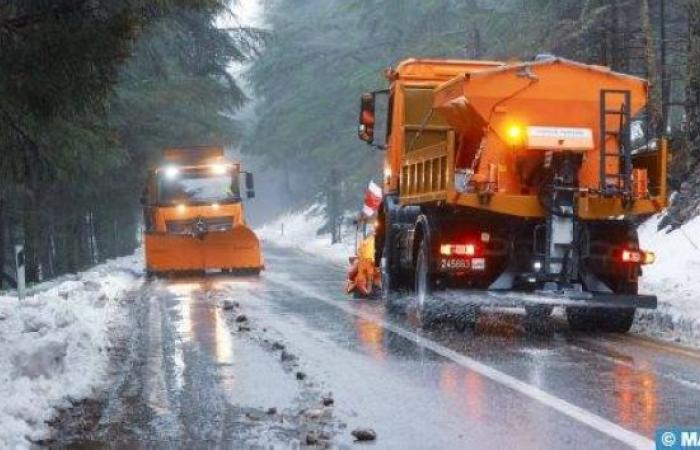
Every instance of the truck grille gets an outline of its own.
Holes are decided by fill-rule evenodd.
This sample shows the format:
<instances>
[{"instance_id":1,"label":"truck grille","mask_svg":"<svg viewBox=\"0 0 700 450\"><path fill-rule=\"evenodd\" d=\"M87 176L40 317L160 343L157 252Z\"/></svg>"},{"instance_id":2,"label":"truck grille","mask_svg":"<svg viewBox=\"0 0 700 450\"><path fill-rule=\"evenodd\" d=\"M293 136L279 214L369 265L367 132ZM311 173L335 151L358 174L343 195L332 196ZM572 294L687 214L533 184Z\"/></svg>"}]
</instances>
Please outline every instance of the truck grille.
<instances>
[{"instance_id":1,"label":"truck grille","mask_svg":"<svg viewBox=\"0 0 700 450\"><path fill-rule=\"evenodd\" d=\"M166 221L166 229L168 233L179 234L195 234L196 232L206 230L206 232L218 232L231 230L234 223L234 218L231 216L224 216L222 217L189 219L185 220L176 220ZM197 226L198 222L201 225Z\"/></svg>"}]
</instances>

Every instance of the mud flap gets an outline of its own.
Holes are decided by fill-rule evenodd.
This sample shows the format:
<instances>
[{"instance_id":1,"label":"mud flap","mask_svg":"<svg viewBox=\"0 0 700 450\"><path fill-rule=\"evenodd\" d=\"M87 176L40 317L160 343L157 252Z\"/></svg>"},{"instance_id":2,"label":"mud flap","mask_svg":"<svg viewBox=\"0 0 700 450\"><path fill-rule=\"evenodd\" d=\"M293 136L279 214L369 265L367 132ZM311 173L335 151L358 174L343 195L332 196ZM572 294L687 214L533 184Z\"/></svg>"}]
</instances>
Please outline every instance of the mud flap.
<instances>
[{"instance_id":1,"label":"mud flap","mask_svg":"<svg viewBox=\"0 0 700 450\"><path fill-rule=\"evenodd\" d=\"M201 236L169 234L165 233L147 233L144 237L147 270L156 272L202 270L212 269L251 270L262 270L264 266L259 240L252 230L242 225L238 225L231 230L220 232L212 232Z\"/></svg>"}]
</instances>

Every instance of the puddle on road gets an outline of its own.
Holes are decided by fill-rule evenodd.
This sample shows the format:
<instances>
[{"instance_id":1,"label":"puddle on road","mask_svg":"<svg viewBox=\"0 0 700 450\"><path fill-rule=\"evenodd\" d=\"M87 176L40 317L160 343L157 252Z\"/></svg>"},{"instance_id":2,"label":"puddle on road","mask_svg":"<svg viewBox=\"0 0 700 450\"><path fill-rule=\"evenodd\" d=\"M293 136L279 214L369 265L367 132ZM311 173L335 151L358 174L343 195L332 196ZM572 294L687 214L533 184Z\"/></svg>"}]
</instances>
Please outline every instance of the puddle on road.
<instances>
[{"instance_id":1,"label":"puddle on road","mask_svg":"<svg viewBox=\"0 0 700 450\"><path fill-rule=\"evenodd\" d=\"M262 349L259 345L246 338L234 340L231 327L226 322L226 312L222 310L219 304L222 299L238 295L245 295L254 284L246 281L230 280L217 280L210 283L176 283L168 286L168 290L176 295L177 302L174 307L179 317L175 324L181 343L194 345L196 349L209 357L218 367L218 382L229 403L241 407L259 408L264 407L275 407L279 409L291 406L298 395L297 382L281 370L276 356ZM174 362L179 365L178 372L184 371L185 361L175 357Z\"/></svg>"},{"instance_id":2,"label":"puddle on road","mask_svg":"<svg viewBox=\"0 0 700 450\"><path fill-rule=\"evenodd\" d=\"M241 350L233 365L233 370L237 376L237 381L227 388L229 401L243 407L275 407L282 409L292 406L299 394L298 389L298 383L288 374L283 372L280 368L277 356L261 349L258 344L242 339L238 344Z\"/></svg>"}]
</instances>

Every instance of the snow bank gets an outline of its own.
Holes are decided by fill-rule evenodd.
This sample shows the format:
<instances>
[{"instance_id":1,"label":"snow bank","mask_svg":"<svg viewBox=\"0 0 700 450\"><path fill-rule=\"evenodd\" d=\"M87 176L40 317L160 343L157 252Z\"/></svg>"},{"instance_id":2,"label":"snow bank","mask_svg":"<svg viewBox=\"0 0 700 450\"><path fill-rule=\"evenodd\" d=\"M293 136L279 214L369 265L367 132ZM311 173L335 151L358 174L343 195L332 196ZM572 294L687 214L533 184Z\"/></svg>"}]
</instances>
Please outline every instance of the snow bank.
<instances>
[{"instance_id":1,"label":"snow bank","mask_svg":"<svg viewBox=\"0 0 700 450\"><path fill-rule=\"evenodd\" d=\"M319 256L335 264L345 267L348 263L348 257L354 254L354 230L351 226L343 227L341 231L342 242L332 245L330 233L318 235L317 231L324 225L324 218L318 206L313 206L303 211L288 213L261 227L256 232L260 238L282 246L296 248Z\"/></svg>"},{"instance_id":2,"label":"snow bank","mask_svg":"<svg viewBox=\"0 0 700 450\"><path fill-rule=\"evenodd\" d=\"M694 219L679 229L669 232L668 230L656 231L661 217L654 217L645 222L639 229L640 243L642 248L654 251L657 257L656 264L644 267L643 276L640 281L640 292L655 293L659 299L659 308L655 311L640 311L636 326L638 330L652 335L693 345L700 346L700 217Z\"/></svg>"},{"instance_id":3,"label":"snow bank","mask_svg":"<svg viewBox=\"0 0 700 450\"><path fill-rule=\"evenodd\" d=\"M141 281L142 255L135 255L110 261L62 282L50 282L33 290L33 294L20 302L15 295L0 295L0 400L0 448L17 449L30 447L31 441L45 437L48 430L46 422L54 416L55 408L70 406L70 402L93 396L107 382L106 371L109 361L110 331L126 319L123 302L126 292L136 287Z\"/></svg>"}]
</instances>

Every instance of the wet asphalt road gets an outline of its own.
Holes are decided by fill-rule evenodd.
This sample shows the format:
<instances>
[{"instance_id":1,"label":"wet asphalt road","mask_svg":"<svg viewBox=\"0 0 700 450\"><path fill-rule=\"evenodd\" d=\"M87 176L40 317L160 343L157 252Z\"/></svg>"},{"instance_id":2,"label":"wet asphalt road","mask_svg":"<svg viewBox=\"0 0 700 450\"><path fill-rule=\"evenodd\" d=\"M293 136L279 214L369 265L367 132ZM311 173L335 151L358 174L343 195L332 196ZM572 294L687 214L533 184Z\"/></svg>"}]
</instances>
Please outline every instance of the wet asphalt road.
<instances>
[{"instance_id":1,"label":"wet asphalt road","mask_svg":"<svg viewBox=\"0 0 700 450\"><path fill-rule=\"evenodd\" d=\"M106 395L97 426L72 438L74 448L299 448L309 432L325 434L331 447L356 448L349 431L358 427L373 427L379 437L372 447L413 449L492 448L544 449L549 448L653 448L653 434L659 426L700 426L700 353L635 336L571 334L560 320L551 319L543 330L527 331L520 314L483 313L474 332L460 333L446 326L423 332L409 316L389 315L381 302L352 300L342 293L344 270L297 251L265 246L267 271L258 279L212 276L196 279L157 281L145 286L131 313L135 330L114 373L114 388ZM323 407L319 400L332 391L334 406ZM220 307L226 299L240 304L230 311ZM276 342L283 345L289 357L283 362ZM248 321L236 321L242 313Z\"/></svg>"}]
</instances>

